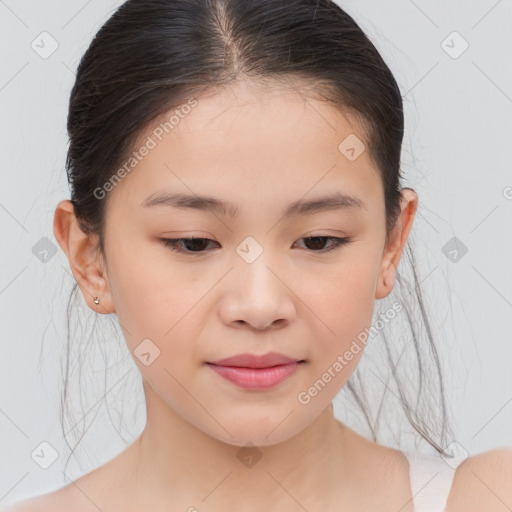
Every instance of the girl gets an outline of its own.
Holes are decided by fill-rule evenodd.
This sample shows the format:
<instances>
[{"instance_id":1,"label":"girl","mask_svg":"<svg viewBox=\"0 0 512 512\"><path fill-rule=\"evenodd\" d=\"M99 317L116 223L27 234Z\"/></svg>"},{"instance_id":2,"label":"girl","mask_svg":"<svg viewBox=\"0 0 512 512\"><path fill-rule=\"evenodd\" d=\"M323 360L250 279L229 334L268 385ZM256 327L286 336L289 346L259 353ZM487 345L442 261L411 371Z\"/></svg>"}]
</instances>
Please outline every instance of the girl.
<instances>
[{"instance_id":1,"label":"girl","mask_svg":"<svg viewBox=\"0 0 512 512\"><path fill-rule=\"evenodd\" d=\"M437 450L439 457L399 451L366 439L334 417L332 402L356 370L368 340L375 302L390 296L417 209L417 193L401 184L400 157L404 126L402 100L396 81L372 43L350 16L330 0L130 0L123 4L100 30L80 62L69 105L68 130L70 139L67 166L72 198L58 203L53 228L86 303L99 314L115 314L143 381L147 418L143 433L114 459L54 492L13 505L9 511L217 511L221 510L274 511L500 511L512 508L512 455L503 449L467 458L449 456L454 441L431 433L425 418L410 418L419 434ZM380 323L391 323L411 299L410 295L388 307Z\"/></svg>"}]
</instances>

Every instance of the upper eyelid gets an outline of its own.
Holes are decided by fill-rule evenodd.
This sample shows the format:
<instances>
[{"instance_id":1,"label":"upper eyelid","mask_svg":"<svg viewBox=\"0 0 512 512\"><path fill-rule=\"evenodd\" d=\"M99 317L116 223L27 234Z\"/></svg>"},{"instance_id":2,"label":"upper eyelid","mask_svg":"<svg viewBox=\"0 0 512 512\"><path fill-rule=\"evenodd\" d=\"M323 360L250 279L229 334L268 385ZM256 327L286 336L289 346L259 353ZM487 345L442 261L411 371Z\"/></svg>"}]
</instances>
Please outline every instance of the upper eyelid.
<instances>
[{"instance_id":1,"label":"upper eyelid","mask_svg":"<svg viewBox=\"0 0 512 512\"><path fill-rule=\"evenodd\" d=\"M178 237L174 238L166 237L161 238L162 241L179 241L200 240L205 240L210 241L216 243L220 243L208 237L196 236L191 236L189 237ZM352 238L348 236L330 235L324 234L321 235L316 234L312 235L309 235L296 239L299 240L310 238L325 238L338 239L345 240Z\"/></svg>"}]
</instances>

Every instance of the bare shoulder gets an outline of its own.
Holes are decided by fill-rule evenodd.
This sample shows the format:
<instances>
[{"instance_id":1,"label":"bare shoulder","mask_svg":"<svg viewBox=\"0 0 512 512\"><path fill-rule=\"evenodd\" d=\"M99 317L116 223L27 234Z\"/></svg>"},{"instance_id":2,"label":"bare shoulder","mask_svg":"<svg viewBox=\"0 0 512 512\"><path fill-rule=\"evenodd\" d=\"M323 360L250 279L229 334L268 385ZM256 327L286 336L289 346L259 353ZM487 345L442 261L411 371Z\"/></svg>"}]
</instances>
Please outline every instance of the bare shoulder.
<instances>
[{"instance_id":1,"label":"bare shoulder","mask_svg":"<svg viewBox=\"0 0 512 512\"><path fill-rule=\"evenodd\" d=\"M71 512L88 512L93 511L97 512L99 508L95 502L88 494L97 484L102 468L100 467L62 487L54 491L26 499L22 501L16 502L4 508L0 512Z\"/></svg>"},{"instance_id":2,"label":"bare shoulder","mask_svg":"<svg viewBox=\"0 0 512 512\"><path fill-rule=\"evenodd\" d=\"M134 502L129 492L132 488L133 481L129 478L131 466L129 458L130 450L125 450L108 462L73 480L65 486L54 491L12 504L4 508L3 512L98 512L98 510L123 510L127 512L137 508L139 504ZM115 489L119 492L113 493L111 489Z\"/></svg>"},{"instance_id":3,"label":"bare shoulder","mask_svg":"<svg viewBox=\"0 0 512 512\"><path fill-rule=\"evenodd\" d=\"M7 506L2 508L2 512L50 512L48 511L56 512L64 509L64 491L61 489L49 493L33 497L13 503Z\"/></svg>"},{"instance_id":4,"label":"bare shoulder","mask_svg":"<svg viewBox=\"0 0 512 512\"><path fill-rule=\"evenodd\" d=\"M488 512L510 512L512 508L512 447L499 448L470 457L462 462L455 473L451 491L447 503L447 512L480 512L484 510Z\"/></svg>"}]
</instances>

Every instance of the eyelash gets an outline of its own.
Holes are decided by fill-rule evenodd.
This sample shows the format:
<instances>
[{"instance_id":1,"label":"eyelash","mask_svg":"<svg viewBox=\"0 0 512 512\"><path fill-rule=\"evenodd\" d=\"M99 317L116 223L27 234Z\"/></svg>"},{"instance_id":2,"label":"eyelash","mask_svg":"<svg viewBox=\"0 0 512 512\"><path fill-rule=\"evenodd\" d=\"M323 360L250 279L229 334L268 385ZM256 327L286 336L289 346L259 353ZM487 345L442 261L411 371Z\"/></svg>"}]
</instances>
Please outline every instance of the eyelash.
<instances>
[{"instance_id":1,"label":"eyelash","mask_svg":"<svg viewBox=\"0 0 512 512\"><path fill-rule=\"evenodd\" d=\"M193 237L191 238L181 238L171 239L165 238L161 239L162 243L171 250L181 253L188 254L201 254L209 251L189 251L178 248L178 244L195 240L202 240L213 241L209 239L200 237ZM353 238L349 237L340 238L342 237L324 236L316 236L312 237L305 237L300 240L313 239L320 239L333 240L333 244L326 249L316 250L312 250L312 252L321 253L327 253L351 242Z\"/></svg>"}]
</instances>

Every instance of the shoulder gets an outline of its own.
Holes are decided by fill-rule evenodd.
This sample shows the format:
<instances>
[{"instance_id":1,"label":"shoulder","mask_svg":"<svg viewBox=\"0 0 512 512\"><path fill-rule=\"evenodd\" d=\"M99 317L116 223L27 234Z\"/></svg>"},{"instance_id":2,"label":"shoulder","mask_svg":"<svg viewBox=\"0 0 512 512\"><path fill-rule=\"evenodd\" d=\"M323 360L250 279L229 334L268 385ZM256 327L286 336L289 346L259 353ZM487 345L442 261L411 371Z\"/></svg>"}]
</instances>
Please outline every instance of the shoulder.
<instances>
[{"instance_id":1,"label":"shoulder","mask_svg":"<svg viewBox=\"0 0 512 512\"><path fill-rule=\"evenodd\" d=\"M447 512L480 512L484 510L488 512L506 512L512 510L512 448L499 448L470 457L462 462L456 470L447 504Z\"/></svg>"},{"instance_id":2,"label":"shoulder","mask_svg":"<svg viewBox=\"0 0 512 512\"><path fill-rule=\"evenodd\" d=\"M128 510L135 504L128 498L131 482L123 471L127 466L126 459L121 457L126 452L122 452L119 456L91 471L73 480L65 486L53 491L14 503L0 510L0 512L95 512L102 510ZM112 488L119 489L118 493L112 493Z\"/></svg>"},{"instance_id":3,"label":"shoulder","mask_svg":"<svg viewBox=\"0 0 512 512\"><path fill-rule=\"evenodd\" d=\"M61 491L55 491L49 493L33 497L13 503L0 509L1 512L57 512L62 504L61 495Z\"/></svg>"},{"instance_id":4,"label":"shoulder","mask_svg":"<svg viewBox=\"0 0 512 512\"><path fill-rule=\"evenodd\" d=\"M80 489L74 484L86 478L82 477L72 483L53 491L43 494L31 497L27 499L13 503L3 508L0 508L0 512L70 512L71 509L74 512L85 512L91 510L91 503L83 499L83 494L77 491ZM99 509L95 508L96 512Z\"/></svg>"}]
</instances>

